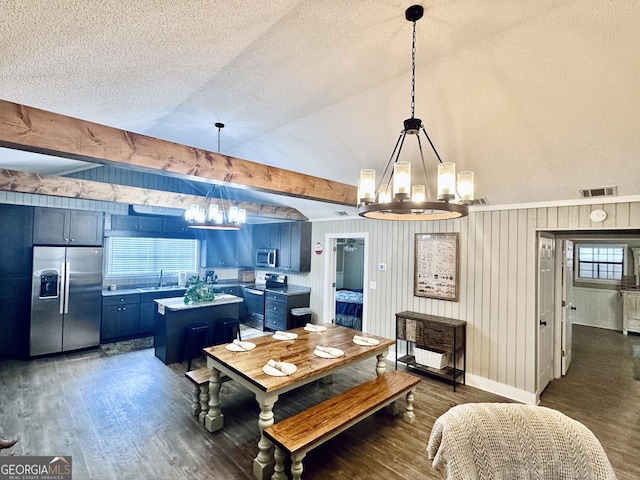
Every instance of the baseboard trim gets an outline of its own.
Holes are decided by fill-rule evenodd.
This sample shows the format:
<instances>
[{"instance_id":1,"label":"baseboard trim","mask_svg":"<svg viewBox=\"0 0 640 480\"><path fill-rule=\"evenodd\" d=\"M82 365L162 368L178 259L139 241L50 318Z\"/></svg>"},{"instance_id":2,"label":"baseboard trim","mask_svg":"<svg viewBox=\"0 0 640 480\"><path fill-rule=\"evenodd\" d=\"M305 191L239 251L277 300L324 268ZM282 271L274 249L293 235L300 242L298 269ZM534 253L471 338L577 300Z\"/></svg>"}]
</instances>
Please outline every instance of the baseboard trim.
<instances>
[{"instance_id":1,"label":"baseboard trim","mask_svg":"<svg viewBox=\"0 0 640 480\"><path fill-rule=\"evenodd\" d=\"M539 396L536 394L490 380L486 378L471 374L468 371L465 376L465 384L469 386L505 397L512 400L527 404L535 405L539 403ZM386 357L389 362L395 362L396 357L394 351L390 349Z\"/></svg>"},{"instance_id":2,"label":"baseboard trim","mask_svg":"<svg viewBox=\"0 0 640 480\"><path fill-rule=\"evenodd\" d=\"M490 380L486 378L471 374L467 372L466 375L466 385L485 391L499 395L522 403L534 405L538 403L539 399L536 394Z\"/></svg>"}]
</instances>

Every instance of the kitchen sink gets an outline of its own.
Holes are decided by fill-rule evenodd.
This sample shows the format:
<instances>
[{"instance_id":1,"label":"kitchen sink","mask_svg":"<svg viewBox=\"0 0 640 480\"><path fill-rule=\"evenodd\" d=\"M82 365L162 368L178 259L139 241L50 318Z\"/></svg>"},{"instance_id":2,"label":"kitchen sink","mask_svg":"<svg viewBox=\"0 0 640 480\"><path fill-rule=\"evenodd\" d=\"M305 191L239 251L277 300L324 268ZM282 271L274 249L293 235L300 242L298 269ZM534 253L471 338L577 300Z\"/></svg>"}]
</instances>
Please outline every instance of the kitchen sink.
<instances>
[{"instance_id":1,"label":"kitchen sink","mask_svg":"<svg viewBox=\"0 0 640 480\"><path fill-rule=\"evenodd\" d=\"M187 287L171 286L161 286L163 287L157 286L150 286L148 287L138 287L137 290L142 291L160 291L171 290L180 289L184 289Z\"/></svg>"}]
</instances>

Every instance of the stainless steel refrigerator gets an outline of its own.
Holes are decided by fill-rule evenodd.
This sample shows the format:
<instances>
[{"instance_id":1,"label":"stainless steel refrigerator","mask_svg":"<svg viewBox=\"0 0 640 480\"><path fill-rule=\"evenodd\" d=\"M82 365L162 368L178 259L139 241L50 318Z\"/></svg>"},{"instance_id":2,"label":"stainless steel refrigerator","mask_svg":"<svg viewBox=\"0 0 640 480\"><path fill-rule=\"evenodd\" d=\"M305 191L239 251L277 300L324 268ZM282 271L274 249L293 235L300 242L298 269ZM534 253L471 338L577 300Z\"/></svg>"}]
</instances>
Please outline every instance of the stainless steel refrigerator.
<instances>
[{"instance_id":1,"label":"stainless steel refrigerator","mask_svg":"<svg viewBox=\"0 0 640 480\"><path fill-rule=\"evenodd\" d=\"M101 247L49 247L35 246L33 250L33 264L30 331L30 355L34 356L67 351L99 345L100 337L101 311L102 263L103 254Z\"/></svg>"}]
</instances>

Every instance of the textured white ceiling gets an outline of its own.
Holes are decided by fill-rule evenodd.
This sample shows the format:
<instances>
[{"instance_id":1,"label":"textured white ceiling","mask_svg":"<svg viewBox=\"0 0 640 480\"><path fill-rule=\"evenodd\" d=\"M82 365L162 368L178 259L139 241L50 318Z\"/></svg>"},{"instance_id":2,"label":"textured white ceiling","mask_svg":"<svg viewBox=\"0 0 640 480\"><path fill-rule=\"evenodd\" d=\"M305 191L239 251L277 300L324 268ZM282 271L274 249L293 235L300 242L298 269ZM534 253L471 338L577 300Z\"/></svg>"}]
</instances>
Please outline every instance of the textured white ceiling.
<instances>
[{"instance_id":1,"label":"textured white ceiling","mask_svg":"<svg viewBox=\"0 0 640 480\"><path fill-rule=\"evenodd\" d=\"M235 0L150 0L89 2L85 0L0 0L0 98L213 151L217 150L216 121L224 122L221 151L234 156L355 185L360 168L384 168L405 120L409 115L411 24L404 19L404 10L412 3L395 0L273 0L262 2ZM425 17L417 23L417 59L416 116L421 117L443 160L456 161L458 169L476 171L476 195L495 205L578 198L580 188L616 185L620 196L640 194L640 2L625 0L424 0ZM81 165L9 151L0 149L0 167L56 173L77 169ZM310 218L332 216L334 211L352 209L287 198L266 197L297 208Z\"/></svg>"}]
</instances>

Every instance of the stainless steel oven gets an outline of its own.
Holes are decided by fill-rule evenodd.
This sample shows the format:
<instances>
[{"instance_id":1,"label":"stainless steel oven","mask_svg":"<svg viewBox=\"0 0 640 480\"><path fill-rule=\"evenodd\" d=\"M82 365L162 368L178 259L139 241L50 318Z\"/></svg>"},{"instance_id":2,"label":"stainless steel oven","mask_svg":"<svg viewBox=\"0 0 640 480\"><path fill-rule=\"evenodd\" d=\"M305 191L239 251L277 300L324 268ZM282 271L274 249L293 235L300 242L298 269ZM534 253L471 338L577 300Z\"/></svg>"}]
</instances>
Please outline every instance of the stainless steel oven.
<instances>
[{"instance_id":1,"label":"stainless steel oven","mask_svg":"<svg viewBox=\"0 0 640 480\"><path fill-rule=\"evenodd\" d=\"M264 310L265 306L264 295L264 289L248 287L244 287L244 299L245 307L247 312L243 322L244 323L252 327L260 330L264 330Z\"/></svg>"}]
</instances>

